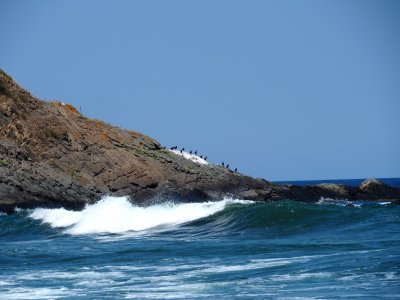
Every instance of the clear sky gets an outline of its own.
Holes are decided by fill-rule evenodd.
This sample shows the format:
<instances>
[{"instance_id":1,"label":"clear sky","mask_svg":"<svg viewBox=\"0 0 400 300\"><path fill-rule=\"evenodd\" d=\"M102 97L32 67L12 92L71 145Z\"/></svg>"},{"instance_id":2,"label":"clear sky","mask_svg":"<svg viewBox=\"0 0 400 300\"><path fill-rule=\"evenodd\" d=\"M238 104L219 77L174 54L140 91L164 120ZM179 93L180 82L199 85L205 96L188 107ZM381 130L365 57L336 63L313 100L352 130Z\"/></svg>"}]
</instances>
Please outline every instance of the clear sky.
<instances>
[{"instance_id":1,"label":"clear sky","mask_svg":"<svg viewBox=\"0 0 400 300\"><path fill-rule=\"evenodd\" d=\"M246 174L271 180L288 180L387 177L400 177L400 1L350 1L63 1L31 1L1 0L0 5L0 66L24 87L42 99L58 99L81 108L85 115L149 135L167 146L178 145L207 155L210 161L219 163L223 160Z\"/></svg>"}]
</instances>

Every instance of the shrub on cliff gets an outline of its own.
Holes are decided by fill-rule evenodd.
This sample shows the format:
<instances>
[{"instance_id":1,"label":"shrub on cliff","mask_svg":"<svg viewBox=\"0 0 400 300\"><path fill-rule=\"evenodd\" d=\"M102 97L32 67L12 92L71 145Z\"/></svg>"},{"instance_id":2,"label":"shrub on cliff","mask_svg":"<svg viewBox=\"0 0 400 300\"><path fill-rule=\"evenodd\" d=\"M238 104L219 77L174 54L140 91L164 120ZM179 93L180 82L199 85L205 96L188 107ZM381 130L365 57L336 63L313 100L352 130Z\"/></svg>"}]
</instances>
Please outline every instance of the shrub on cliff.
<instances>
[{"instance_id":1,"label":"shrub on cliff","mask_svg":"<svg viewBox=\"0 0 400 300\"><path fill-rule=\"evenodd\" d=\"M61 137L60 133L57 132L57 131L52 128L46 128L44 132L45 136L48 138L55 138L53 139L59 140Z\"/></svg>"}]
</instances>

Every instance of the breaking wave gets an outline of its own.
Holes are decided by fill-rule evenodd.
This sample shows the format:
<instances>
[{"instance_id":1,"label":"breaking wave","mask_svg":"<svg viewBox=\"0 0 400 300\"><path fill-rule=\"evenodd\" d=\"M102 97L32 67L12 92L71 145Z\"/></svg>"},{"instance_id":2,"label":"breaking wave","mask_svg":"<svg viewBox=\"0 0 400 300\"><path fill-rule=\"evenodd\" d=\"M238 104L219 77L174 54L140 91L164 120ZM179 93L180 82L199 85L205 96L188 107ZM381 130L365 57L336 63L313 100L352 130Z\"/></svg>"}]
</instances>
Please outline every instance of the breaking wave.
<instances>
[{"instance_id":1,"label":"breaking wave","mask_svg":"<svg viewBox=\"0 0 400 300\"><path fill-rule=\"evenodd\" d=\"M105 299L126 298L149 299L249 299L290 299L341 298L380 299L384 290L386 299L399 299L400 259L399 245L400 205L389 202L356 201L323 199L318 203L303 203L289 200L263 203L229 199L215 202L195 203L168 203L142 207L133 205L127 197L106 197L95 204L89 205L81 211L70 211L63 209L20 209L10 215L0 215L0 299L45 299L72 298Z\"/></svg>"},{"instance_id":2,"label":"breaking wave","mask_svg":"<svg viewBox=\"0 0 400 300\"><path fill-rule=\"evenodd\" d=\"M250 201L229 199L215 202L191 203L167 203L143 207L136 206L130 203L127 197L117 197L107 196L95 204L86 206L82 211L71 211L63 208L57 209L48 209L42 208L34 209L28 216L32 218L49 224L53 227L64 228L66 233L75 235L103 233L121 233L129 231L140 231L155 228L170 227L203 218L214 214L224 209L227 205L236 203L245 204L250 204L254 202Z\"/></svg>"},{"instance_id":3,"label":"breaking wave","mask_svg":"<svg viewBox=\"0 0 400 300\"><path fill-rule=\"evenodd\" d=\"M292 201L285 201L258 203L252 201L233 199L225 199L220 201L197 203L175 203L171 202L144 207L135 205L130 202L128 197L117 197L107 196L98 202L87 206L81 211L71 211L63 208L55 209L38 208L21 214L28 214L29 219L38 220L55 228L61 228L63 232L71 235L100 234L148 233L158 231L175 231L176 236L184 235L197 236L221 236L243 234L247 231L261 231L262 235L275 236L297 234L308 234L314 230L325 230L334 224L337 230L343 226L347 229L350 224L359 226L368 224L371 217L378 217L375 212L378 208L392 207L392 202L377 202L322 199L316 204L309 204Z\"/></svg>"}]
</instances>

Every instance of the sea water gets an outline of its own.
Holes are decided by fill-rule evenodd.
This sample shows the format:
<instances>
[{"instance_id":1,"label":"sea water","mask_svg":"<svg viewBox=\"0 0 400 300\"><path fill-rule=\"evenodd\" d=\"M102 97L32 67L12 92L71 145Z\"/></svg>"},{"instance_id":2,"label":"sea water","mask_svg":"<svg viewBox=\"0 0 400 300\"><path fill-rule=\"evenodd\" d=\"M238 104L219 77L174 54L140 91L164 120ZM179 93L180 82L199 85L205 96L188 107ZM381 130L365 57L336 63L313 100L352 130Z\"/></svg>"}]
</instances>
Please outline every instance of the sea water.
<instances>
[{"instance_id":1,"label":"sea water","mask_svg":"<svg viewBox=\"0 0 400 300\"><path fill-rule=\"evenodd\" d=\"M49 209L19 210L11 215L0 214L0 299L250 299L400 299L400 206L389 201L378 203L370 201L335 201L324 199L312 205L290 200L266 203L259 203L237 199L199 203L166 203L145 207L133 206L127 197L104 197L101 201L78 212L61 209Z\"/></svg>"}]
</instances>

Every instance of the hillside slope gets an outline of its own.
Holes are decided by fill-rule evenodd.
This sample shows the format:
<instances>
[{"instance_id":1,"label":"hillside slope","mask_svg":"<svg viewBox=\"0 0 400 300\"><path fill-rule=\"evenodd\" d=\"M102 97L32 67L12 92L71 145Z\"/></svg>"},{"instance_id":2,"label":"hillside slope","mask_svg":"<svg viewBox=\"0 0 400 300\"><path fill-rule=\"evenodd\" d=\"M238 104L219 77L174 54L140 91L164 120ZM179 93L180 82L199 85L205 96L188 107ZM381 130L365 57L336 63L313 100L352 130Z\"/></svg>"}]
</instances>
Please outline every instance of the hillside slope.
<instances>
[{"instance_id":1,"label":"hillside slope","mask_svg":"<svg viewBox=\"0 0 400 300\"><path fill-rule=\"evenodd\" d=\"M221 166L210 164L200 164L162 147L156 140L137 132L112 126L101 121L87 118L79 113L73 106L59 102L47 102L39 100L23 89L4 72L0 70L0 210L11 212L16 207L63 207L80 210L86 203L96 202L103 195L129 195L132 201L138 202L161 201L168 199L187 201L198 201L219 199L227 195L240 198L264 201L288 198L313 202L323 195L335 198L368 198L380 199L400 197L399 191L376 182L368 183L367 190L375 185L373 193L337 185L324 185L301 188L296 186L276 185L262 179L256 179L233 172Z\"/></svg>"}]
</instances>

